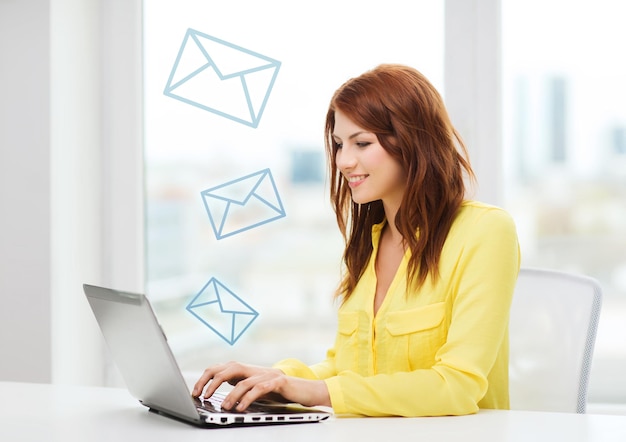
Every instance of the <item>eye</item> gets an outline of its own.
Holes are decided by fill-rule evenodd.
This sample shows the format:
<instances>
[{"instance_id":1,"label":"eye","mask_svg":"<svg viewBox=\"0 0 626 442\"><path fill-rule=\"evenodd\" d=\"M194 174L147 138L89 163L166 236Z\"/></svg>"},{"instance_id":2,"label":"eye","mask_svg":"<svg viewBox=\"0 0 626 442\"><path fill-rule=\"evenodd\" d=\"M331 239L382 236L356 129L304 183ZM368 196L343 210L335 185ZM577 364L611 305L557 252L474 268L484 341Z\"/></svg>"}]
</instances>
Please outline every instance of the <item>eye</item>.
<instances>
[{"instance_id":1,"label":"eye","mask_svg":"<svg viewBox=\"0 0 626 442\"><path fill-rule=\"evenodd\" d=\"M364 141L362 142L357 142L356 145L361 148L364 148L372 144L371 142Z\"/></svg>"},{"instance_id":2,"label":"eye","mask_svg":"<svg viewBox=\"0 0 626 442\"><path fill-rule=\"evenodd\" d=\"M336 149L341 149L343 146L343 144L339 142L335 141L335 143L334 141Z\"/></svg>"}]
</instances>

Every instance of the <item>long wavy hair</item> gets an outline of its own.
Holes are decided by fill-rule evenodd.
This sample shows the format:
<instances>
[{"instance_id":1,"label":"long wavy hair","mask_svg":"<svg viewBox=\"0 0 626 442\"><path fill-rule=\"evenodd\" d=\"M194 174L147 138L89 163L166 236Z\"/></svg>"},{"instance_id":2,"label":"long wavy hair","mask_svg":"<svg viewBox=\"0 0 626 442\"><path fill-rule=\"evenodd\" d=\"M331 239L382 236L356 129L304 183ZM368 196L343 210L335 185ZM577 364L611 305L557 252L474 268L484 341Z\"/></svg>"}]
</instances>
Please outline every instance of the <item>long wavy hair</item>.
<instances>
[{"instance_id":1,"label":"long wavy hair","mask_svg":"<svg viewBox=\"0 0 626 442\"><path fill-rule=\"evenodd\" d=\"M394 222L411 254L408 266L407 283L416 282L420 287L429 275L435 280L440 276L438 267L442 249L452 223L465 197L466 189L465 179L474 180L465 145L451 122L440 94L422 74L414 69L403 65L385 64L349 80L337 90L331 100L325 122L325 143L330 175L330 197L345 244L343 257L344 273L336 295L344 300L351 295L369 260L373 249L371 234L372 226L386 219L381 200L361 204L354 203L348 186L336 164L337 144L334 140L335 112L339 110L360 127L376 135L380 145L405 169L407 178L405 192L395 219L386 222Z\"/></svg>"}]
</instances>

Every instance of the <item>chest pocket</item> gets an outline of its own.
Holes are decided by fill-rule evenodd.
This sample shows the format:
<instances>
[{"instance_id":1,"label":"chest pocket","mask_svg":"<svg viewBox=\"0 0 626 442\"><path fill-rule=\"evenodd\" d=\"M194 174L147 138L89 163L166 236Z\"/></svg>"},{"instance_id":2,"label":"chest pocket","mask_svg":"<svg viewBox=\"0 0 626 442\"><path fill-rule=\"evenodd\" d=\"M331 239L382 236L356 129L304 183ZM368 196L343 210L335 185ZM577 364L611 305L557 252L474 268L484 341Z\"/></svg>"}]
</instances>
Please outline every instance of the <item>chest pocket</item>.
<instances>
[{"instance_id":1,"label":"chest pocket","mask_svg":"<svg viewBox=\"0 0 626 442\"><path fill-rule=\"evenodd\" d=\"M337 342L335 348L335 360L337 371L348 370L357 371L358 357L358 340L359 312L339 312L338 319L338 327Z\"/></svg>"},{"instance_id":2,"label":"chest pocket","mask_svg":"<svg viewBox=\"0 0 626 442\"><path fill-rule=\"evenodd\" d=\"M390 364L394 365L387 368L391 371L404 370L412 370L420 368L430 368L434 363L436 353L446 340L447 330L445 323L446 306L444 302L440 302L409 310L388 313L388 317L385 328L387 333L388 345L390 352Z\"/></svg>"}]
</instances>

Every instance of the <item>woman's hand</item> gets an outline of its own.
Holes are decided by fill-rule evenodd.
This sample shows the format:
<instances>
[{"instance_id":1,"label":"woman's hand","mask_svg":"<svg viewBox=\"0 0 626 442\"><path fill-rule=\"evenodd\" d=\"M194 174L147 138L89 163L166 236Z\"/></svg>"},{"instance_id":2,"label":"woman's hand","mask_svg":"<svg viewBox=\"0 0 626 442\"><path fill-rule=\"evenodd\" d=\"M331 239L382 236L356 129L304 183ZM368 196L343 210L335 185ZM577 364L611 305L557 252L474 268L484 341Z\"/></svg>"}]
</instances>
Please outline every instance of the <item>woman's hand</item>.
<instances>
[{"instance_id":1,"label":"woman's hand","mask_svg":"<svg viewBox=\"0 0 626 442\"><path fill-rule=\"evenodd\" d=\"M225 364L215 365L206 369L193 388L192 395L198 397L202 395L207 398L211 396L223 382L227 382L235 387L227 396L222 404L223 408L243 411L255 400L269 397L273 394L278 394L287 401L309 406L321 405L326 406L331 406L329 394L325 383L320 380L309 380L287 376L279 369L261 367L243 364L236 362L230 362Z\"/></svg>"}]
</instances>

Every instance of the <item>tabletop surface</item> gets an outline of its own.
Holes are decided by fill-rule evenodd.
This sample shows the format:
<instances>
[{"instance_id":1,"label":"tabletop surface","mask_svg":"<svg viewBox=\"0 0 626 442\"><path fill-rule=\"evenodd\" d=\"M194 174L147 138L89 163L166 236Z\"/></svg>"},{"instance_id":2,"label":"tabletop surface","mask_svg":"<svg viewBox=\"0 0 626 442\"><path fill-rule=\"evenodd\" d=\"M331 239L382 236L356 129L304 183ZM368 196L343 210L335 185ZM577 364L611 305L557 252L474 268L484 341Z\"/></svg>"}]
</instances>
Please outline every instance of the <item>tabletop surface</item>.
<instances>
[{"instance_id":1,"label":"tabletop surface","mask_svg":"<svg viewBox=\"0 0 626 442\"><path fill-rule=\"evenodd\" d=\"M124 389L112 388L0 382L0 441L56 441L87 440L91 442L108 441L198 441L213 437L220 441L289 441L344 442L354 440L361 442L375 441L379 442L397 436L416 441L513 441L535 442L548 441L626 441L626 416L592 414L580 415L576 414L523 411L483 410L474 415L464 416L409 418L383 418L333 417L323 422L276 426L202 429L149 412Z\"/></svg>"}]
</instances>

